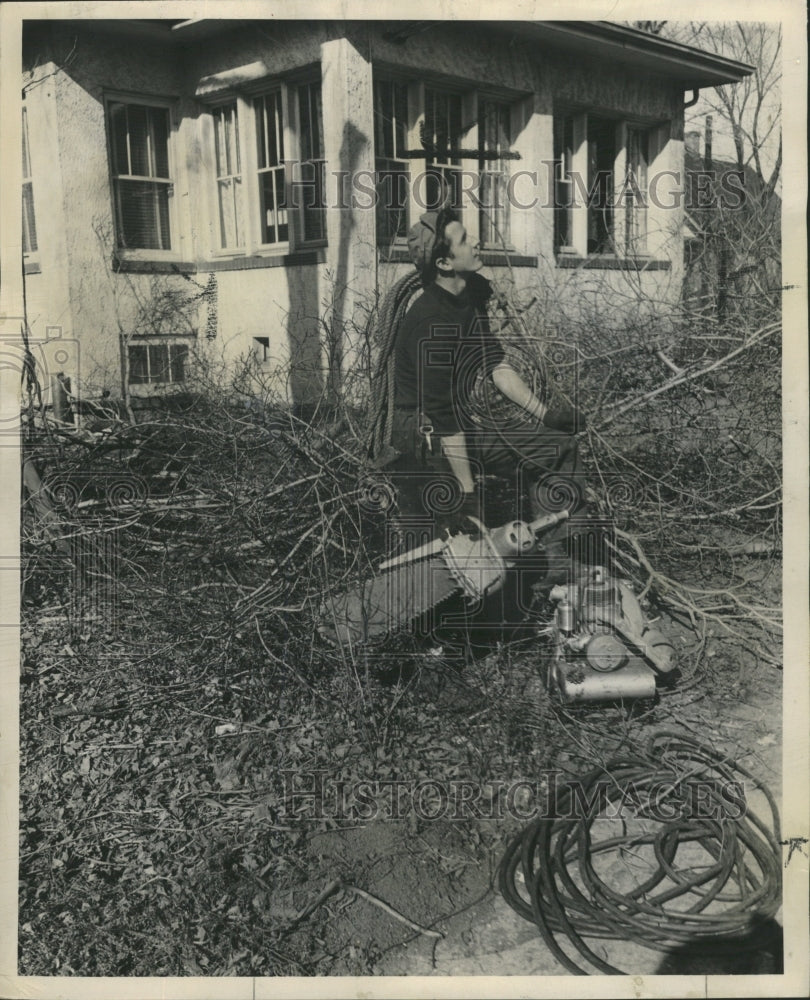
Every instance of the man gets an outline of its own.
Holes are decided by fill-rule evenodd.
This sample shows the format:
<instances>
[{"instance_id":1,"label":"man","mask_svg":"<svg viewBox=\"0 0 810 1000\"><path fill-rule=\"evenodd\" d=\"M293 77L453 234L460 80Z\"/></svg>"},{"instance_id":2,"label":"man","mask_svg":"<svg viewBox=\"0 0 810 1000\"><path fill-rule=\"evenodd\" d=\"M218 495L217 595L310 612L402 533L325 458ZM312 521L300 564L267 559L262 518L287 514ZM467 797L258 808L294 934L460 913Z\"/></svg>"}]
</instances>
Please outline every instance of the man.
<instances>
[{"instance_id":1,"label":"man","mask_svg":"<svg viewBox=\"0 0 810 1000\"><path fill-rule=\"evenodd\" d=\"M471 522L462 523L468 513L488 521L475 480L490 472L520 483L528 495L530 517L559 510L561 505L551 502L549 476L569 476L570 514L582 506L577 491L578 458L574 432L584 429L581 417L571 408L549 410L508 362L501 346L489 328L485 303L492 293L491 285L478 273L483 264L461 221L451 209L424 213L408 235L409 252L426 289L407 312L396 337L395 406L392 445L408 459L400 468L406 471L400 505L435 516L439 528L470 531ZM471 390L483 372L501 393L537 421L536 427L513 429L483 426L471 414ZM461 505L444 514L442 504L431 504L431 474L445 474L461 493ZM565 526L556 532L559 553Z\"/></svg>"}]
</instances>

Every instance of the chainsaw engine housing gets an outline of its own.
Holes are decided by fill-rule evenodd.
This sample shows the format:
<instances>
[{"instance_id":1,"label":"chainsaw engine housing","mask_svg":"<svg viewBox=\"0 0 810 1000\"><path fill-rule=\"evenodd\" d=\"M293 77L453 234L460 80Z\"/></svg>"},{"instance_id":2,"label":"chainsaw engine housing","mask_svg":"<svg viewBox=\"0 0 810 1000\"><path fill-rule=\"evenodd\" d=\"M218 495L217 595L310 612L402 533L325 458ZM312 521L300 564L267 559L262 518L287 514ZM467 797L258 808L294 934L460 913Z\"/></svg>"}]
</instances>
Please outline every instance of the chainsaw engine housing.
<instances>
[{"instance_id":1,"label":"chainsaw engine housing","mask_svg":"<svg viewBox=\"0 0 810 1000\"><path fill-rule=\"evenodd\" d=\"M555 604L555 646L547 674L547 687L567 703L647 698L655 696L656 675L666 673L674 667L673 649L662 633L650 626L630 585L612 577L601 567L593 567L576 585L554 587L549 596Z\"/></svg>"}]
</instances>

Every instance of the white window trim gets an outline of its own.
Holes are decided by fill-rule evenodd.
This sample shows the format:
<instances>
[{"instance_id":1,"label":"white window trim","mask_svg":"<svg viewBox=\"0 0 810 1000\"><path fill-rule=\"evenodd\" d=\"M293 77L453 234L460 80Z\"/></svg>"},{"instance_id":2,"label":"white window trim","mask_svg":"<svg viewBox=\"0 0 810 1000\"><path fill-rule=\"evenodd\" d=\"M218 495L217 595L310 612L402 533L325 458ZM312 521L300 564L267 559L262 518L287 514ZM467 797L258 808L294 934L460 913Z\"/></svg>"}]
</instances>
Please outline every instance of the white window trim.
<instances>
[{"instance_id":1,"label":"white window trim","mask_svg":"<svg viewBox=\"0 0 810 1000\"><path fill-rule=\"evenodd\" d=\"M615 152L613 166L614 190L613 223L613 243L617 252L588 252L588 204L583 200L581 186L574 184L572 190L572 244L554 247L556 255L590 259L604 258L641 260L654 257L656 242L651 230L651 223L656 219L649 200L649 184L656 160L663 155L666 148L666 139L661 138L664 126L659 122L641 122L628 117L616 117ZM646 247L630 253L627 244L625 205L616 201L617 193L625 187L627 166L627 138L629 129L645 131L648 136L647 189ZM571 117L573 121L573 150L571 170L583 179L586 187L588 180L588 112L572 112L562 110L555 111L555 117ZM603 118L602 114L593 116Z\"/></svg>"},{"instance_id":2,"label":"white window trim","mask_svg":"<svg viewBox=\"0 0 810 1000\"><path fill-rule=\"evenodd\" d=\"M140 336L132 337L127 340L126 347L128 355L128 373L131 378L131 363L129 359L129 350L134 347L141 346L147 347L165 345L169 347L183 345L188 348L186 368L192 359L191 351L192 345L196 343L196 338L192 336ZM187 386L188 378L181 381L159 382L154 381L140 382L128 382L129 393L134 396L153 395L157 393L175 391L179 387Z\"/></svg>"},{"instance_id":3,"label":"white window trim","mask_svg":"<svg viewBox=\"0 0 810 1000\"><path fill-rule=\"evenodd\" d=\"M298 112L297 87L316 81L311 76L293 80L265 80L251 85L238 93L230 92L218 95L216 101L205 102L205 113L202 117L202 139L206 162L211 164L206 184L210 223L207 254L210 260L238 260L248 257L276 257L326 246L327 238L312 240L295 239L298 223L294 216L298 210L293 205L293 172L297 177L301 146L298 131ZM262 243L260 218L261 204L258 179L257 134L254 103L256 99L275 92L280 93L283 121L283 136L285 159L285 197L287 205L289 239L272 244ZM242 248L222 248L219 220L213 109L235 103L237 109L245 234Z\"/></svg>"},{"instance_id":4,"label":"white window trim","mask_svg":"<svg viewBox=\"0 0 810 1000\"><path fill-rule=\"evenodd\" d=\"M104 91L103 98L108 171L114 243L113 253L119 260L138 261L167 261L178 262L182 260L181 247L182 242L177 193L179 185L178 164L181 160L175 149L178 133L176 113L176 99L162 96L120 91ZM109 108L114 103L166 108L168 117L167 150L170 188L168 200L170 236L172 248L168 250L149 248L126 248L118 246L118 220L116 206L114 163Z\"/></svg>"},{"instance_id":5,"label":"white window trim","mask_svg":"<svg viewBox=\"0 0 810 1000\"><path fill-rule=\"evenodd\" d=\"M208 108L208 114L201 116L204 123L203 132L203 148L206 152L202 159L204 165L210 156L212 184L205 183L209 196L211 225L210 230L211 244L210 257L227 259L244 256L247 248L249 226L246 217L245 193L249 183L245 175L245 155L242 118L240 114L239 100L235 97L229 97ZM216 152L216 125L214 119L214 111L230 106L236 106L238 138L237 138L241 170L243 227L244 231L241 246L224 249L221 245L222 236L220 229L218 179ZM203 172L203 177L208 177L207 172Z\"/></svg>"}]
</instances>

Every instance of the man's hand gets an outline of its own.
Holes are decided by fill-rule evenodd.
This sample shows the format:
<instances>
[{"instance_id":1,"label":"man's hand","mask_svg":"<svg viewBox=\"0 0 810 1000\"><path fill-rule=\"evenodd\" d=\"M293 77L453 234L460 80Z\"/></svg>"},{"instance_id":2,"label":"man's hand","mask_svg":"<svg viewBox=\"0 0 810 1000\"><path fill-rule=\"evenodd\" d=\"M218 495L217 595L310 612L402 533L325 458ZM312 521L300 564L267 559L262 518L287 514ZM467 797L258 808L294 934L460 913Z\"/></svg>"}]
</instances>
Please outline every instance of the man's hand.
<instances>
[{"instance_id":1,"label":"man's hand","mask_svg":"<svg viewBox=\"0 0 810 1000\"><path fill-rule=\"evenodd\" d=\"M550 429L572 434L578 433L586 429L586 421L584 415L572 407L566 405L547 411L542 421L542 425Z\"/></svg>"}]
</instances>

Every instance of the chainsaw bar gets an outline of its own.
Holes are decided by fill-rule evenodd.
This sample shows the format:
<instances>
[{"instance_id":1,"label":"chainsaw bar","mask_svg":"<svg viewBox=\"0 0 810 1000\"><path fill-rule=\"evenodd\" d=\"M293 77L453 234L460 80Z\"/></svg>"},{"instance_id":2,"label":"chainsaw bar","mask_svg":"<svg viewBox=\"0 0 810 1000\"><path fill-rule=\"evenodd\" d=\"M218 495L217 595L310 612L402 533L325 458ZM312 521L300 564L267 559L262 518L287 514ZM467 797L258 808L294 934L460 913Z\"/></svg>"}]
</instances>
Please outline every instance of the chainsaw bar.
<instances>
[{"instance_id":1,"label":"chainsaw bar","mask_svg":"<svg viewBox=\"0 0 810 1000\"><path fill-rule=\"evenodd\" d=\"M366 581L349 592L326 598L321 606L319 633L330 641L361 643L384 635L402 627L438 605L461 589L441 557L437 556L402 565Z\"/></svg>"}]
</instances>

